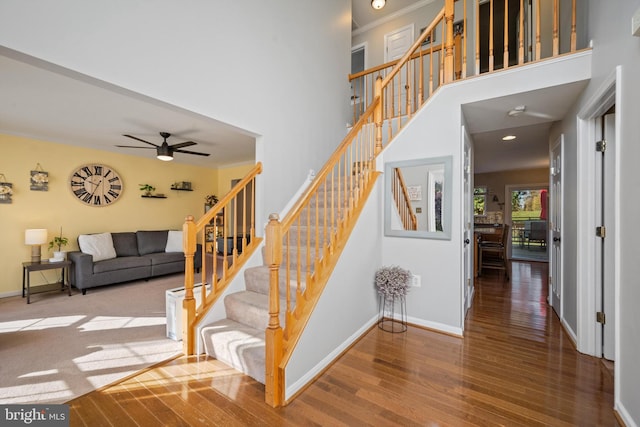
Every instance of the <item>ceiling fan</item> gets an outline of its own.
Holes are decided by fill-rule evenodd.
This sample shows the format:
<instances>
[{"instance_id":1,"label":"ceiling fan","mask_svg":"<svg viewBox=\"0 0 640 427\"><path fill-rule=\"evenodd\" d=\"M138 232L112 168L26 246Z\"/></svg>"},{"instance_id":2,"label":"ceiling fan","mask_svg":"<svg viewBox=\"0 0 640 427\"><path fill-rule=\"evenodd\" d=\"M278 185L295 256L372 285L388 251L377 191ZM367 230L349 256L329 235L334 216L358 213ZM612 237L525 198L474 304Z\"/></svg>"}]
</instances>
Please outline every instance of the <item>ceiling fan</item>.
<instances>
[{"instance_id":1,"label":"ceiling fan","mask_svg":"<svg viewBox=\"0 0 640 427\"><path fill-rule=\"evenodd\" d=\"M519 105L510 110L507 114L509 117L513 117L528 116L551 120L554 118L552 116L544 113L532 111L528 109L525 105Z\"/></svg>"},{"instance_id":2,"label":"ceiling fan","mask_svg":"<svg viewBox=\"0 0 640 427\"><path fill-rule=\"evenodd\" d=\"M161 146L131 135L126 134L122 135L150 145L154 147L129 146L121 145L116 145L116 147L150 149L155 148L157 152L157 158L164 161L169 161L173 160L173 153L181 153L204 156L208 156L211 154L198 152L181 149L198 144L192 141L188 141L171 145L167 144L167 139L172 135L167 132L159 132L160 135L164 140Z\"/></svg>"}]
</instances>

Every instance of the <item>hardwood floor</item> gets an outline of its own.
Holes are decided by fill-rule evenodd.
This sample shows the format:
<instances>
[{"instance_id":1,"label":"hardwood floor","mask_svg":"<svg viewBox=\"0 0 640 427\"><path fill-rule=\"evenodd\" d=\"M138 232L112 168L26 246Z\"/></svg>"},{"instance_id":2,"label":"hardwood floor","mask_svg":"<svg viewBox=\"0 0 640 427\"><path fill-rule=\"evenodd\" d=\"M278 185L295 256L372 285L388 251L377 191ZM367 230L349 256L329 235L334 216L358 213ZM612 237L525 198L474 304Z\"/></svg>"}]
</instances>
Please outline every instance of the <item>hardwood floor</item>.
<instances>
[{"instance_id":1,"label":"hardwood floor","mask_svg":"<svg viewBox=\"0 0 640 427\"><path fill-rule=\"evenodd\" d=\"M613 411L613 378L599 359L579 354L561 327L557 317L546 303L548 271L546 263L513 262L511 280L507 283L499 272L490 272L477 281L475 299L466 321L464 339L454 337L410 326L406 333L392 334L373 328L323 375L287 407L273 409L264 404L264 386L214 360L201 357L182 357L144 372L117 384L70 401L71 426L125 426L222 425L226 426L289 425L359 425L388 426L435 425L618 426Z\"/></svg>"}]
</instances>

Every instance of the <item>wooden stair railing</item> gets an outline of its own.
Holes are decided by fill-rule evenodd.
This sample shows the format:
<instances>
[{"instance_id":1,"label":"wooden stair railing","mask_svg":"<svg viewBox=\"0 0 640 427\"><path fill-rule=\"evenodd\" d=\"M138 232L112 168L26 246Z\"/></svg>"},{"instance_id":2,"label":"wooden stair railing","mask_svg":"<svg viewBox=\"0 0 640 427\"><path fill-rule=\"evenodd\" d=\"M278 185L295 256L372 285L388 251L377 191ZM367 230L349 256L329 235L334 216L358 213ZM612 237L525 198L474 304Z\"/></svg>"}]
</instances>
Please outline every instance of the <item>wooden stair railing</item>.
<instances>
[{"instance_id":1,"label":"wooden stair railing","mask_svg":"<svg viewBox=\"0 0 640 427\"><path fill-rule=\"evenodd\" d=\"M353 77L364 79L354 83L353 100L363 98L362 107L354 111L354 126L330 158L307 190L281 221L276 213L271 215L266 229L265 259L270 271L269 322L265 333L266 347L265 398L267 403L275 407L285 404L285 369L304 328L324 288L379 173L375 169L375 159L424 104L439 86L467 76L466 30L468 26L466 12L460 24L456 23L454 32L454 0L445 0L444 7L401 59ZM559 0L553 0L554 31L553 36L553 56L558 55ZM572 1L571 51L575 51L575 0ZM505 43L505 65L509 64L508 39ZM435 46L436 33L441 34L442 45ZM540 23L539 1L535 1L538 16L536 24ZM284 290L280 289L280 274L284 275ZM284 309L284 325L280 324L280 311ZM280 307L281 292L284 292L284 307ZM463 10L467 11L467 0L462 0ZM474 0L477 12L481 0ZM536 54L540 54L540 47L536 46ZM536 35L538 41L540 32L538 28ZM509 0L504 0L507 9ZM524 46L521 35L519 42Z\"/></svg>"},{"instance_id":2,"label":"wooden stair railing","mask_svg":"<svg viewBox=\"0 0 640 427\"><path fill-rule=\"evenodd\" d=\"M197 324L214 304L227 287L242 265L256 249L263 240L255 234L255 177L262 172L262 163L257 163L255 167L240 181L215 205L196 221L193 216L188 216L183 226L183 248L185 255L185 297L183 303L183 352L188 355L195 354L195 328ZM198 240L203 243L202 258L202 268L200 274L201 305L197 308L194 296L194 256ZM213 233L213 236L206 236L204 232Z\"/></svg>"},{"instance_id":3,"label":"wooden stair railing","mask_svg":"<svg viewBox=\"0 0 640 427\"><path fill-rule=\"evenodd\" d=\"M394 168L394 175L391 181L391 192L404 230L418 230L417 218L413 210L407 188L400 168Z\"/></svg>"}]
</instances>

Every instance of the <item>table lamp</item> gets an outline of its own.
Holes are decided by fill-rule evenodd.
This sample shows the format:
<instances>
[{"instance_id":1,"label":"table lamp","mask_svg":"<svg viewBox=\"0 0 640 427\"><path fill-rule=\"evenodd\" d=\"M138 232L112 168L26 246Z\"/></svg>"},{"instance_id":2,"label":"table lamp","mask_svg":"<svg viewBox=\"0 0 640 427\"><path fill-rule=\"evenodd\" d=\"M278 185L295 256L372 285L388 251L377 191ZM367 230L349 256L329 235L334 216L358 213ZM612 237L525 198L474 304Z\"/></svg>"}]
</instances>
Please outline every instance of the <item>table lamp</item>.
<instances>
[{"instance_id":1,"label":"table lamp","mask_svg":"<svg viewBox=\"0 0 640 427\"><path fill-rule=\"evenodd\" d=\"M26 229L25 232L25 245L32 245L31 258L31 262L41 262L41 245L47 242L48 235L47 234L47 229Z\"/></svg>"}]
</instances>

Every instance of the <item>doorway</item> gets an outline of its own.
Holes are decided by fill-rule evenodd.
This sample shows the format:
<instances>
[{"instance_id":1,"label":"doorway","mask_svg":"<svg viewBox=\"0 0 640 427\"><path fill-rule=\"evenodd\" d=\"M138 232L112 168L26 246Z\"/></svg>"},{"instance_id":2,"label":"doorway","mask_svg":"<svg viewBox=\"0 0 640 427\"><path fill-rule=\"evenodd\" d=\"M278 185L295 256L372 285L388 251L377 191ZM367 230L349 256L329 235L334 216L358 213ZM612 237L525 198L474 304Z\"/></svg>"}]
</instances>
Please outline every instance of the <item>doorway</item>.
<instances>
[{"instance_id":1,"label":"doorway","mask_svg":"<svg viewBox=\"0 0 640 427\"><path fill-rule=\"evenodd\" d=\"M506 185L505 222L510 225L511 235L508 251L510 259L519 260L548 262L548 185L542 184L522 185Z\"/></svg>"}]
</instances>

